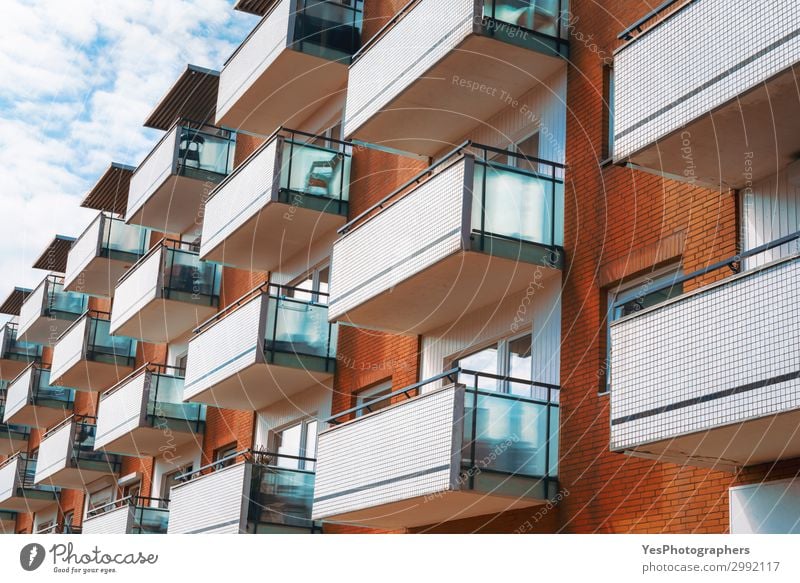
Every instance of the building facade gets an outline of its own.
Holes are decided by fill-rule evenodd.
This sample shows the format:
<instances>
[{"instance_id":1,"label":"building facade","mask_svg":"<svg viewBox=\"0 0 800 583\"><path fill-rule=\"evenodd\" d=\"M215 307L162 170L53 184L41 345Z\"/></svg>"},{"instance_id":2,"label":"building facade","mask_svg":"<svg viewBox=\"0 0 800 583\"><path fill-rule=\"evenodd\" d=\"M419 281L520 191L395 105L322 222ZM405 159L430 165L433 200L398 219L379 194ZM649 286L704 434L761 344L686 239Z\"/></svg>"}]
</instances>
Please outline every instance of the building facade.
<instances>
[{"instance_id":1,"label":"building facade","mask_svg":"<svg viewBox=\"0 0 800 583\"><path fill-rule=\"evenodd\" d=\"M44 278L34 290L14 288L0 308L12 318L2 329L3 410L0 428L0 518L7 533L471 533L685 533L800 532L800 310L795 306L800 232L800 177L795 66L800 59L800 6L785 0L753 14L722 0L685 0L665 3L654 12L642 1L403 0L238 0L236 7L261 19L219 72L189 65L144 122L164 135L137 167L113 162L80 203L99 214L81 234L55 237L33 266Z\"/></svg>"}]
</instances>

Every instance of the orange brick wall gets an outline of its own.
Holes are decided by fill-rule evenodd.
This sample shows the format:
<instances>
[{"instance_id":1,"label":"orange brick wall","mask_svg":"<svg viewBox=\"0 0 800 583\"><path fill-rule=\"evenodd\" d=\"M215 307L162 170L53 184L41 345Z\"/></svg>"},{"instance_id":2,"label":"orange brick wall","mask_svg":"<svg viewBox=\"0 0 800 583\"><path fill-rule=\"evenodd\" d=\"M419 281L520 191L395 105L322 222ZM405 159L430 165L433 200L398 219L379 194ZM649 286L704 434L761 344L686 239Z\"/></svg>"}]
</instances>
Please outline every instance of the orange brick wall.
<instances>
[{"instance_id":1,"label":"orange brick wall","mask_svg":"<svg viewBox=\"0 0 800 583\"><path fill-rule=\"evenodd\" d=\"M365 2L362 33L362 42L366 42L375 34L401 9L408 3L408 0L380 0Z\"/></svg>"}]
</instances>

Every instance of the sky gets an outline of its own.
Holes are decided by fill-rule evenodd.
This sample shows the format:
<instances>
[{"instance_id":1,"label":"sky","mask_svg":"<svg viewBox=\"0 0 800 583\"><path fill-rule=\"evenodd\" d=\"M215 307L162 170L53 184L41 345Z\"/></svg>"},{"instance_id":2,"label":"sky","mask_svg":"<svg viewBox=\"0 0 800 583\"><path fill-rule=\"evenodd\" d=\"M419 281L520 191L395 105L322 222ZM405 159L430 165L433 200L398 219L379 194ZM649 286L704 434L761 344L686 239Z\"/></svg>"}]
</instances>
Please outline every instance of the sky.
<instances>
[{"instance_id":1,"label":"sky","mask_svg":"<svg viewBox=\"0 0 800 583\"><path fill-rule=\"evenodd\" d=\"M4 234L0 248L0 301L16 286L34 287L46 274L30 267L56 233L76 237L98 212L79 207L80 201L112 161L136 166L156 144L162 133L142 127L147 116L189 63L218 70L258 21L257 17L232 10L233 0L1 0L0 17L4 29L0 37L0 231Z\"/></svg>"}]
</instances>

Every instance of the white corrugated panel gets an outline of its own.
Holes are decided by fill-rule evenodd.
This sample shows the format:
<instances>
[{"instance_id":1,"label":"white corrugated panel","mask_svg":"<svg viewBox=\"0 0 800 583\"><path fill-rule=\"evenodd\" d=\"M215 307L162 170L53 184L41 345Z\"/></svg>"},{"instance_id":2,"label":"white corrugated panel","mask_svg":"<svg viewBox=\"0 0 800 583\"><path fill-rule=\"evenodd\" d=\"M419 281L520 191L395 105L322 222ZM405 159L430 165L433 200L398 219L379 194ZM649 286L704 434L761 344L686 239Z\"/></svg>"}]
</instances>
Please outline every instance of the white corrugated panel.
<instances>
[{"instance_id":1,"label":"white corrugated panel","mask_svg":"<svg viewBox=\"0 0 800 583\"><path fill-rule=\"evenodd\" d=\"M134 317L150 302L160 296L162 281L161 275L165 249L163 247L154 252L143 261L139 263L127 273L127 277L118 284L115 291L111 315L110 332L113 334L121 326Z\"/></svg>"},{"instance_id":2,"label":"white corrugated panel","mask_svg":"<svg viewBox=\"0 0 800 583\"><path fill-rule=\"evenodd\" d=\"M276 154L278 140L272 140L261 152L251 159L223 184L207 202L203 222L203 229L200 256L203 257L265 206L271 200Z\"/></svg>"},{"instance_id":3,"label":"white corrugated panel","mask_svg":"<svg viewBox=\"0 0 800 583\"><path fill-rule=\"evenodd\" d=\"M251 466L246 463L241 463L173 487L170 492L170 515L167 534L191 534L195 533L216 534L235 534L244 531L249 500L249 488L251 472Z\"/></svg>"},{"instance_id":4,"label":"white corrugated panel","mask_svg":"<svg viewBox=\"0 0 800 583\"><path fill-rule=\"evenodd\" d=\"M261 350L264 339L265 310L269 298L263 294L254 298L201 333L190 340L189 346L183 399L187 400L247 367L264 359Z\"/></svg>"},{"instance_id":5,"label":"white corrugated panel","mask_svg":"<svg viewBox=\"0 0 800 583\"><path fill-rule=\"evenodd\" d=\"M350 309L389 289L461 249L462 203L465 193L464 176L466 161L462 160L448 167L387 208L358 226L335 243L332 254L332 274L329 316L332 321L343 315Z\"/></svg>"},{"instance_id":6,"label":"white corrugated panel","mask_svg":"<svg viewBox=\"0 0 800 583\"><path fill-rule=\"evenodd\" d=\"M132 522L132 507L126 504L121 507L105 512L97 516L85 519L83 523L82 534L125 534L129 533Z\"/></svg>"},{"instance_id":7,"label":"white corrugated panel","mask_svg":"<svg viewBox=\"0 0 800 583\"><path fill-rule=\"evenodd\" d=\"M36 483L67 467L68 460L70 459L73 445L73 424L67 421L63 426L42 440L39 450L35 476Z\"/></svg>"},{"instance_id":8,"label":"white corrugated panel","mask_svg":"<svg viewBox=\"0 0 800 583\"><path fill-rule=\"evenodd\" d=\"M89 316L85 316L77 321L60 337L54 348L53 352L51 370L51 382L56 383L62 375L70 369L83 358L87 330L90 320Z\"/></svg>"},{"instance_id":9,"label":"white corrugated panel","mask_svg":"<svg viewBox=\"0 0 800 583\"><path fill-rule=\"evenodd\" d=\"M800 231L800 163L796 163L775 176L764 179L741 191L744 250L749 250L768 243L787 235ZM748 270L800 251L800 242L795 241L757 256L746 259L745 266Z\"/></svg>"},{"instance_id":10,"label":"white corrugated panel","mask_svg":"<svg viewBox=\"0 0 800 583\"><path fill-rule=\"evenodd\" d=\"M351 135L368 119L380 110L437 62L446 56L473 31L473 21L476 15L474 0L421 0L381 38L360 55L350 68L345 113L345 135Z\"/></svg>"},{"instance_id":11,"label":"white corrugated panel","mask_svg":"<svg viewBox=\"0 0 800 583\"><path fill-rule=\"evenodd\" d=\"M460 445L463 417L463 388L451 386L363 417L321 433L318 440L313 519L320 519L375 506L457 489L457 474L460 462ZM458 447L454 446L454 435L458 436Z\"/></svg>"},{"instance_id":12,"label":"white corrugated panel","mask_svg":"<svg viewBox=\"0 0 800 583\"><path fill-rule=\"evenodd\" d=\"M800 4L795 0L775 0L756 10L748 3L725 0L702 0L688 5L666 21L635 40L616 54L614 61L615 89L615 158L625 157L636 152L740 95L800 61Z\"/></svg>"},{"instance_id":13,"label":"white corrugated panel","mask_svg":"<svg viewBox=\"0 0 800 583\"><path fill-rule=\"evenodd\" d=\"M611 326L611 351L613 382L611 409L611 440L613 449L624 448L786 411L800 407L800 379L781 380L782 376L800 371L800 352L796 340L800 334L800 306L795 300L800 292L800 261L794 257L759 271L748 272L621 320ZM666 412L657 412L658 408L753 384L754 388L676 408ZM643 412L650 414L622 422L613 421Z\"/></svg>"},{"instance_id":14,"label":"white corrugated panel","mask_svg":"<svg viewBox=\"0 0 800 583\"><path fill-rule=\"evenodd\" d=\"M738 486L729 489L730 534L800 534L800 479L789 479Z\"/></svg>"},{"instance_id":15,"label":"white corrugated panel","mask_svg":"<svg viewBox=\"0 0 800 583\"><path fill-rule=\"evenodd\" d=\"M294 0L281 0L262 20L249 38L247 38L238 51L225 65L220 75L216 113L218 119L225 115L236 103L239 99L287 47L288 39L289 17Z\"/></svg>"},{"instance_id":16,"label":"white corrugated panel","mask_svg":"<svg viewBox=\"0 0 800 583\"><path fill-rule=\"evenodd\" d=\"M64 284L67 286L77 279L92 260L97 257L102 234L103 218L102 211L95 220L91 223L89 227L73 244L67 256L67 263Z\"/></svg>"},{"instance_id":17,"label":"white corrugated panel","mask_svg":"<svg viewBox=\"0 0 800 583\"><path fill-rule=\"evenodd\" d=\"M17 483L17 467L19 462L19 458L18 458L0 468L0 502L7 500L15 495L15 490Z\"/></svg>"},{"instance_id":18,"label":"white corrugated panel","mask_svg":"<svg viewBox=\"0 0 800 583\"><path fill-rule=\"evenodd\" d=\"M21 305L18 323L18 337L21 337L34 322L41 316L44 307L46 294L49 283L46 277L26 299Z\"/></svg>"},{"instance_id":19,"label":"white corrugated panel","mask_svg":"<svg viewBox=\"0 0 800 583\"><path fill-rule=\"evenodd\" d=\"M101 398L98 411L95 448L101 448L109 443L139 427L142 421L145 405L145 394L150 382L150 374L146 372L142 373L130 379L122 386L109 395Z\"/></svg>"},{"instance_id":20,"label":"white corrugated panel","mask_svg":"<svg viewBox=\"0 0 800 583\"><path fill-rule=\"evenodd\" d=\"M31 392L31 384L34 371L34 367L30 366L24 371L9 384L7 388L4 418L6 420L27 405Z\"/></svg>"},{"instance_id":21,"label":"white corrugated panel","mask_svg":"<svg viewBox=\"0 0 800 583\"><path fill-rule=\"evenodd\" d=\"M173 172L175 164L177 132L181 127L175 126L170 131L136 170L130 180L126 219L134 214L144 205L147 200Z\"/></svg>"}]
</instances>

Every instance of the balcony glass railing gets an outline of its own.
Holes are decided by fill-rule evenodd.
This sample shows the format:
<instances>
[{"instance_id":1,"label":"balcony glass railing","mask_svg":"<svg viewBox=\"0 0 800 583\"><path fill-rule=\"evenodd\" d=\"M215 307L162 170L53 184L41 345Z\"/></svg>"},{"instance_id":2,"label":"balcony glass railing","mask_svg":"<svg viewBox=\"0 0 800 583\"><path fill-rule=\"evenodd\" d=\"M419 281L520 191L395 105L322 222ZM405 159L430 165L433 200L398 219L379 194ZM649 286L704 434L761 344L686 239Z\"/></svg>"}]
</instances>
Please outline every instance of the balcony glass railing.
<instances>
[{"instance_id":1,"label":"balcony glass railing","mask_svg":"<svg viewBox=\"0 0 800 583\"><path fill-rule=\"evenodd\" d=\"M43 316L59 319L74 319L86 310L88 302L88 297L81 293L64 291L63 278L56 276L49 276L47 280L47 294L44 307Z\"/></svg>"},{"instance_id":2,"label":"balcony glass railing","mask_svg":"<svg viewBox=\"0 0 800 583\"><path fill-rule=\"evenodd\" d=\"M0 381L0 405L0 439L28 440L30 433L30 429L24 426L6 423L2 422L5 414L5 391L9 381Z\"/></svg>"},{"instance_id":3,"label":"balcony glass railing","mask_svg":"<svg viewBox=\"0 0 800 583\"><path fill-rule=\"evenodd\" d=\"M17 335L17 324L9 322L4 325L2 332L2 342L0 358L4 359L31 362L40 359L42 352L42 347L41 345L18 340Z\"/></svg>"},{"instance_id":4,"label":"balcony glass railing","mask_svg":"<svg viewBox=\"0 0 800 583\"><path fill-rule=\"evenodd\" d=\"M119 472L121 461L120 456L103 451L94 449L96 432L96 417L74 415L63 422L48 430L43 437L43 440L59 430L66 424L73 424L73 436L72 449L66 461L68 466L75 467L86 470L91 470Z\"/></svg>"},{"instance_id":5,"label":"balcony glass railing","mask_svg":"<svg viewBox=\"0 0 800 583\"><path fill-rule=\"evenodd\" d=\"M67 409L71 409L74 399L74 390L69 388L50 385L50 370L35 367L32 373L33 377L31 381L32 385L31 398L31 404L38 406L62 408Z\"/></svg>"},{"instance_id":6,"label":"balcony glass railing","mask_svg":"<svg viewBox=\"0 0 800 583\"><path fill-rule=\"evenodd\" d=\"M183 242L171 240L164 240L161 244L165 247L163 273L163 298L213 306L219 305L219 300L222 268L214 263L201 261L196 246Z\"/></svg>"},{"instance_id":7,"label":"balcony glass railing","mask_svg":"<svg viewBox=\"0 0 800 583\"><path fill-rule=\"evenodd\" d=\"M138 225L127 225L123 219L101 214L103 223L100 245L100 256L109 259L134 262L148 251L149 229Z\"/></svg>"},{"instance_id":8,"label":"balcony glass railing","mask_svg":"<svg viewBox=\"0 0 800 583\"><path fill-rule=\"evenodd\" d=\"M166 534L169 520L168 500L138 496L128 496L98 507L87 512L86 519L88 521L120 508L129 508L133 518L130 532L121 534Z\"/></svg>"},{"instance_id":9,"label":"balcony glass railing","mask_svg":"<svg viewBox=\"0 0 800 583\"><path fill-rule=\"evenodd\" d=\"M181 120L177 128L177 174L197 178L209 177L208 174L226 176L233 168L235 145L235 134L227 130L193 122L188 120Z\"/></svg>"},{"instance_id":10,"label":"balcony glass railing","mask_svg":"<svg viewBox=\"0 0 800 583\"><path fill-rule=\"evenodd\" d=\"M184 384L184 370L162 365L147 365L151 372L149 395L147 406L147 419L156 428L169 426L171 421L185 422L195 432L200 433L205 425L206 413L206 408L205 404L183 402Z\"/></svg>"},{"instance_id":11,"label":"balcony glass railing","mask_svg":"<svg viewBox=\"0 0 800 583\"><path fill-rule=\"evenodd\" d=\"M37 460L35 457L30 457L24 453L20 453L16 455L17 463L17 473L19 480L19 486L24 489L41 491L42 492L57 492L61 489L55 486L44 484L35 484L35 479ZM11 457L3 463L9 463L15 458Z\"/></svg>"},{"instance_id":12,"label":"balcony glass railing","mask_svg":"<svg viewBox=\"0 0 800 583\"><path fill-rule=\"evenodd\" d=\"M484 0L483 13L484 26L488 34L501 37L514 43L535 48L543 44L551 46L559 53L565 54L567 49L569 4L567 0ZM525 32L530 34L520 34Z\"/></svg>"},{"instance_id":13,"label":"balcony glass railing","mask_svg":"<svg viewBox=\"0 0 800 583\"><path fill-rule=\"evenodd\" d=\"M363 0L300 0L295 16L294 46L298 50L331 60L347 59L360 48L363 17Z\"/></svg>"},{"instance_id":14,"label":"balcony glass railing","mask_svg":"<svg viewBox=\"0 0 800 583\"><path fill-rule=\"evenodd\" d=\"M345 149L349 147L343 143L338 143L340 148L336 148L337 142L316 137L316 143L309 143L307 139L314 136L293 130L282 130L288 134L283 143L282 165L280 177L281 202L293 203L293 195L300 194L310 197L303 202L303 206L315 205L314 199L320 200L320 209L346 215L350 181L351 154ZM330 205L331 201L335 201L338 205L331 210Z\"/></svg>"},{"instance_id":15,"label":"balcony glass railing","mask_svg":"<svg viewBox=\"0 0 800 583\"><path fill-rule=\"evenodd\" d=\"M93 310L86 313L89 319L86 352L86 360L123 366L133 366L135 361L137 343L135 339L122 336L115 336L110 334L110 314Z\"/></svg>"}]
</instances>

